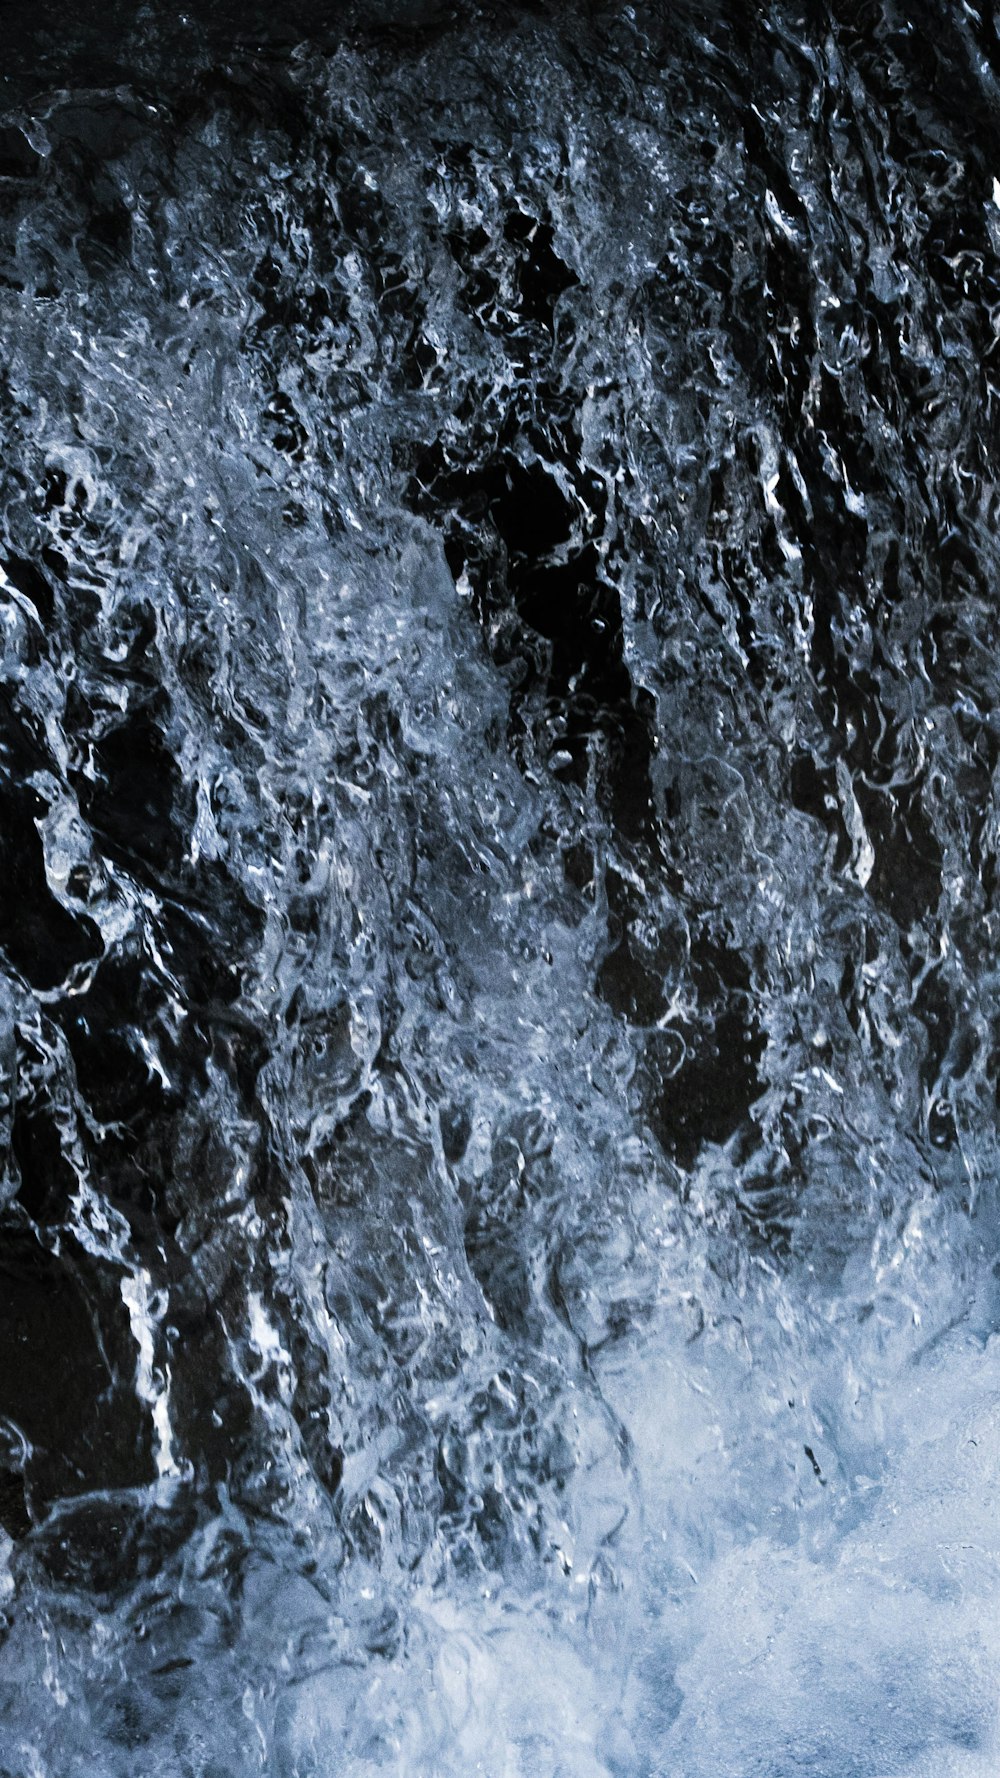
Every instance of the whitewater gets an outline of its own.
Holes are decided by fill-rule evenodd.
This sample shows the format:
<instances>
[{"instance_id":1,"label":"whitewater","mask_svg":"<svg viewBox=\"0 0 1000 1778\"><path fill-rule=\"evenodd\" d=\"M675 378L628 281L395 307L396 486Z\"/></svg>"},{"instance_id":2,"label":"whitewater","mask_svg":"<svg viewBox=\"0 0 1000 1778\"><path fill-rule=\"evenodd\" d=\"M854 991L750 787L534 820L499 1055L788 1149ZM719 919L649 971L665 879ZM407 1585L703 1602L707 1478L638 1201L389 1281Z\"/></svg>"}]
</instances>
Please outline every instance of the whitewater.
<instances>
[{"instance_id":1,"label":"whitewater","mask_svg":"<svg viewBox=\"0 0 1000 1778\"><path fill-rule=\"evenodd\" d=\"M994 1778L1000 1766L1000 1013L1000 485L1000 40L982 7L720 4L343 12L275 36L156 9L10 68L0 145L0 1775L41 1778Z\"/></svg>"}]
</instances>

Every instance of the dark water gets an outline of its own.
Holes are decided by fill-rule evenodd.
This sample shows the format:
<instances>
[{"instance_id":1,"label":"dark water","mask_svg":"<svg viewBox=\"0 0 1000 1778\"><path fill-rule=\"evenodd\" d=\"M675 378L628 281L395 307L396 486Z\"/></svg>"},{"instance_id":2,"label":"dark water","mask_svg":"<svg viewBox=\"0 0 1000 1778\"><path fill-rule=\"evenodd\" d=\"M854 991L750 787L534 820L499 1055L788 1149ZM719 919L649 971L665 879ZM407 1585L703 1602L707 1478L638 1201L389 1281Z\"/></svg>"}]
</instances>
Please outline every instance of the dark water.
<instances>
[{"instance_id":1,"label":"dark water","mask_svg":"<svg viewBox=\"0 0 1000 1778\"><path fill-rule=\"evenodd\" d=\"M313 8L11 7L0 136L0 1121L0 1771L4 1778L449 1778L994 1778L1000 1674L1000 1369L997 1237L1000 879L1000 37L985 6L729 4L555 9Z\"/></svg>"}]
</instances>

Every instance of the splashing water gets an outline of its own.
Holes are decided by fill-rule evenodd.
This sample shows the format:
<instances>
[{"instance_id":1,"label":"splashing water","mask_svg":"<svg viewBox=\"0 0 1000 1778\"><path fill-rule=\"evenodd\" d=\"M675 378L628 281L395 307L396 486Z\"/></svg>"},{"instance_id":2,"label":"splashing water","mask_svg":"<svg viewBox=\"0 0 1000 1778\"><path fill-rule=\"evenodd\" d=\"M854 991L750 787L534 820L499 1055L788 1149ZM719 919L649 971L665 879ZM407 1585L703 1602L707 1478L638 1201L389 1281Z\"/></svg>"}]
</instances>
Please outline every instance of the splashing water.
<instances>
[{"instance_id":1,"label":"splashing water","mask_svg":"<svg viewBox=\"0 0 1000 1778\"><path fill-rule=\"evenodd\" d=\"M996 1265L1000 698L997 677L998 40L984 12L927 5L927 30L886 5L725 5L347 21L290 49L177 19L161 42L145 20L35 85L11 78L0 142L1 389L0 1048L3 1072L0 1279L0 1770L6 1778L364 1778L890 1778L993 1778L1000 1755L1000 1306Z\"/></svg>"}]
</instances>

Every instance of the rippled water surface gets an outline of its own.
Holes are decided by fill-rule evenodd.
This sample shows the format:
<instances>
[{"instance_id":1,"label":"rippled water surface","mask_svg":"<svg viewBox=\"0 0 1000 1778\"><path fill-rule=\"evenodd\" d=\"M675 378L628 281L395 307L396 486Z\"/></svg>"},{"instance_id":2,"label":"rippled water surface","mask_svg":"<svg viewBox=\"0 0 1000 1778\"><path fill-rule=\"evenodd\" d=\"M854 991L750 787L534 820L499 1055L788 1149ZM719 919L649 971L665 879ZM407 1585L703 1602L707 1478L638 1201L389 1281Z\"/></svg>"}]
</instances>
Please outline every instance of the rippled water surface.
<instances>
[{"instance_id":1,"label":"rippled water surface","mask_svg":"<svg viewBox=\"0 0 1000 1778\"><path fill-rule=\"evenodd\" d=\"M994 1778L1000 1759L1000 1364L997 1227L1000 934L1000 37L985 4L690 4L285 17L112 8L60 35L44 7L15 11L0 148L0 1774L22 1778Z\"/></svg>"}]
</instances>

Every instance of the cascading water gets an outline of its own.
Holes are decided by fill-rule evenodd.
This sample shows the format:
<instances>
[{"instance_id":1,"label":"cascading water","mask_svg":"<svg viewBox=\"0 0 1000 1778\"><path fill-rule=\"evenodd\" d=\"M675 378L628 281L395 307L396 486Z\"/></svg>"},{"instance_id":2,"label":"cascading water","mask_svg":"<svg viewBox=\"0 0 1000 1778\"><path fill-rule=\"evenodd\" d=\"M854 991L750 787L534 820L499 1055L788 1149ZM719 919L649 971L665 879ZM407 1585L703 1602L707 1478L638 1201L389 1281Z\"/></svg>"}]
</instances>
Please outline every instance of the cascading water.
<instances>
[{"instance_id":1,"label":"cascading water","mask_svg":"<svg viewBox=\"0 0 1000 1778\"><path fill-rule=\"evenodd\" d=\"M5 1778L794 1778L995 1778L1000 1751L1000 1368L997 1233L1000 903L1000 433L1000 39L983 5L694 1L669 7L408 11L266 22L114 8L61 47L19 6L0 134L0 1119L0 1773Z\"/></svg>"}]
</instances>

